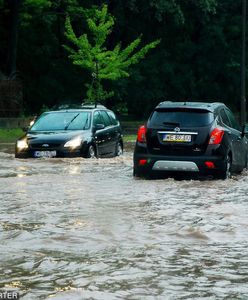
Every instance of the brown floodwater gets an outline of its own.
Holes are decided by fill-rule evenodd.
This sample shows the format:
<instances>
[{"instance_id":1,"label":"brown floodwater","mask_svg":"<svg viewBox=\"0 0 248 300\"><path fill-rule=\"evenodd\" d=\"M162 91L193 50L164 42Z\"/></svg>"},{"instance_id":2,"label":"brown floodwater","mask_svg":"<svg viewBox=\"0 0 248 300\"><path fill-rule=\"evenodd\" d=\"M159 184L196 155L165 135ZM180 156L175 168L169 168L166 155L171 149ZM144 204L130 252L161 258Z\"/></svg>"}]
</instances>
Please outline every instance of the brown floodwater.
<instances>
[{"instance_id":1,"label":"brown floodwater","mask_svg":"<svg viewBox=\"0 0 248 300\"><path fill-rule=\"evenodd\" d=\"M248 299L248 173L244 171L241 175L225 181L217 180L180 180L168 179L152 180L134 179L132 175L132 152L126 152L122 157L107 159L31 159L25 160L15 159L13 154L2 148L0 155L0 195L1 199L0 216L0 289L19 291L23 300L48 299L56 300L103 299L234 299Z\"/></svg>"}]
</instances>

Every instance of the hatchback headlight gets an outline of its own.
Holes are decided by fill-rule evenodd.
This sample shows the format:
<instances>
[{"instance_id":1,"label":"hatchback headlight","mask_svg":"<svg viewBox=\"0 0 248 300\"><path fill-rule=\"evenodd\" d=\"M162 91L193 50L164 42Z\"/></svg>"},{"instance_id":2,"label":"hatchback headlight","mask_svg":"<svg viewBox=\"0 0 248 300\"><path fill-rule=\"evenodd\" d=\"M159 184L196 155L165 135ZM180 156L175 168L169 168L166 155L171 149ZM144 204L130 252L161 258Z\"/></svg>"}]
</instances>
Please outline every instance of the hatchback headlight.
<instances>
[{"instance_id":1,"label":"hatchback headlight","mask_svg":"<svg viewBox=\"0 0 248 300\"><path fill-rule=\"evenodd\" d=\"M22 139L24 140L18 140L17 143L17 149L19 150L23 150L28 148L28 145L26 139Z\"/></svg>"},{"instance_id":2,"label":"hatchback headlight","mask_svg":"<svg viewBox=\"0 0 248 300\"><path fill-rule=\"evenodd\" d=\"M72 139L65 143L64 147L69 148L76 148L80 146L82 141L83 140L79 137Z\"/></svg>"}]
</instances>

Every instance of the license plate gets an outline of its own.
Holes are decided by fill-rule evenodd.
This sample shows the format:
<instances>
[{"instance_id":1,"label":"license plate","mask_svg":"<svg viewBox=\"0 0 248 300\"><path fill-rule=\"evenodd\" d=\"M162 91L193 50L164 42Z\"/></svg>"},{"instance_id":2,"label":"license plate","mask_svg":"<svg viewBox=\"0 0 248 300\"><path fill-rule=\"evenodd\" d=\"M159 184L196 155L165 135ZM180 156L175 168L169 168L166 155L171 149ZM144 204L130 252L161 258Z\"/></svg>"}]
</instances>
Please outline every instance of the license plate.
<instances>
[{"instance_id":1,"label":"license plate","mask_svg":"<svg viewBox=\"0 0 248 300\"><path fill-rule=\"evenodd\" d=\"M52 157L56 157L56 153L57 155L56 151L35 151L34 153L34 157L38 158L43 157L48 157L48 158Z\"/></svg>"},{"instance_id":2,"label":"license plate","mask_svg":"<svg viewBox=\"0 0 248 300\"><path fill-rule=\"evenodd\" d=\"M163 142L191 142L191 135L179 134L164 134L163 137Z\"/></svg>"}]
</instances>

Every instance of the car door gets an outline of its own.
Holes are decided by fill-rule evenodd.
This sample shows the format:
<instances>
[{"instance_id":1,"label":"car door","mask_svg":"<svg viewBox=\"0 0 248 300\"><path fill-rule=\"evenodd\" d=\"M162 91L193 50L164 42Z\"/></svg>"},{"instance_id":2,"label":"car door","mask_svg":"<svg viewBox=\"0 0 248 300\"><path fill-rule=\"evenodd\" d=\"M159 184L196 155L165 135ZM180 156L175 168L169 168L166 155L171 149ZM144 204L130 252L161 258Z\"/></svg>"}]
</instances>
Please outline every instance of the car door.
<instances>
[{"instance_id":1,"label":"car door","mask_svg":"<svg viewBox=\"0 0 248 300\"><path fill-rule=\"evenodd\" d=\"M101 115L100 111L95 111L93 115L93 122L94 134L94 138L96 142L97 149L98 155L106 155L108 151L108 128L106 128L104 121Z\"/></svg>"},{"instance_id":2,"label":"car door","mask_svg":"<svg viewBox=\"0 0 248 300\"><path fill-rule=\"evenodd\" d=\"M234 137L235 159L235 164L241 168L246 164L246 140L242 135L241 128L237 121L236 120L233 114L229 109L225 108L225 111L230 122Z\"/></svg>"},{"instance_id":3,"label":"car door","mask_svg":"<svg viewBox=\"0 0 248 300\"><path fill-rule=\"evenodd\" d=\"M107 131L107 137L108 141L107 144L108 150L107 148L108 153L114 154L115 152L117 140L117 134L115 128L112 123L110 118L106 111L103 110L100 112L105 124Z\"/></svg>"}]
</instances>

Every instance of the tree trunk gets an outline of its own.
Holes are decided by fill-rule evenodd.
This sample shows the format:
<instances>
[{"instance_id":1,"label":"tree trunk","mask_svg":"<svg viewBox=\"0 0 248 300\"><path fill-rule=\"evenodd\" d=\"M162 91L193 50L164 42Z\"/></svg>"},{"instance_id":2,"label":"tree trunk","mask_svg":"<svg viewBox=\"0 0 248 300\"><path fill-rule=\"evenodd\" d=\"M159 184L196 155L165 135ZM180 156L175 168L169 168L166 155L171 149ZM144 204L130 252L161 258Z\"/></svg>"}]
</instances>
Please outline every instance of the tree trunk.
<instances>
[{"instance_id":1,"label":"tree trunk","mask_svg":"<svg viewBox=\"0 0 248 300\"><path fill-rule=\"evenodd\" d=\"M17 66L17 42L18 38L19 20L19 9L21 0L8 0L8 4L10 8L10 30L9 51L9 56L8 60L9 64L8 70L10 76L15 76L16 71L17 69L16 64Z\"/></svg>"}]
</instances>

